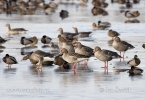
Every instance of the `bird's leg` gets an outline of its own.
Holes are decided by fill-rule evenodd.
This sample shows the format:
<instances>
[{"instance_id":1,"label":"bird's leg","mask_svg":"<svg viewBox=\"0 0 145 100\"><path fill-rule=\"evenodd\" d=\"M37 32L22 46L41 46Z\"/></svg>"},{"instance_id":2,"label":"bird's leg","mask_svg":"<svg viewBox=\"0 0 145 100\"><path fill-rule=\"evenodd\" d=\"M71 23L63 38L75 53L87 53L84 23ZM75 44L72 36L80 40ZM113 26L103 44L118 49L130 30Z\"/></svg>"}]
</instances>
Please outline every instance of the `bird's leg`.
<instances>
[{"instance_id":1,"label":"bird's leg","mask_svg":"<svg viewBox=\"0 0 145 100\"><path fill-rule=\"evenodd\" d=\"M122 59L121 52L120 50L120 56L121 56L120 61L121 63L121 57Z\"/></svg>"},{"instance_id":2,"label":"bird's leg","mask_svg":"<svg viewBox=\"0 0 145 100\"><path fill-rule=\"evenodd\" d=\"M9 65L9 69L11 69L11 65Z\"/></svg>"},{"instance_id":3,"label":"bird's leg","mask_svg":"<svg viewBox=\"0 0 145 100\"><path fill-rule=\"evenodd\" d=\"M8 63L8 70L10 66L9 65Z\"/></svg>"},{"instance_id":4,"label":"bird's leg","mask_svg":"<svg viewBox=\"0 0 145 100\"><path fill-rule=\"evenodd\" d=\"M124 56L125 52L123 52L123 62L124 60Z\"/></svg>"},{"instance_id":5,"label":"bird's leg","mask_svg":"<svg viewBox=\"0 0 145 100\"><path fill-rule=\"evenodd\" d=\"M105 68L105 70L107 66L106 65L106 60L104 63L104 67L100 67L102 68Z\"/></svg>"},{"instance_id":6,"label":"bird's leg","mask_svg":"<svg viewBox=\"0 0 145 100\"><path fill-rule=\"evenodd\" d=\"M108 72L108 60L107 62L107 74Z\"/></svg>"},{"instance_id":7,"label":"bird's leg","mask_svg":"<svg viewBox=\"0 0 145 100\"><path fill-rule=\"evenodd\" d=\"M87 65L88 61L89 60L85 60L84 67L88 68L88 63Z\"/></svg>"},{"instance_id":8,"label":"bird's leg","mask_svg":"<svg viewBox=\"0 0 145 100\"><path fill-rule=\"evenodd\" d=\"M75 63L74 66L74 70L76 70L76 64L78 63Z\"/></svg>"},{"instance_id":9,"label":"bird's leg","mask_svg":"<svg viewBox=\"0 0 145 100\"><path fill-rule=\"evenodd\" d=\"M39 69L42 69L42 60L39 65Z\"/></svg>"},{"instance_id":10,"label":"bird's leg","mask_svg":"<svg viewBox=\"0 0 145 100\"><path fill-rule=\"evenodd\" d=\"M75 64L74 62L73 69L72 71L75 71L76 69L77 61Z\"/></svg>"}]
</instances>

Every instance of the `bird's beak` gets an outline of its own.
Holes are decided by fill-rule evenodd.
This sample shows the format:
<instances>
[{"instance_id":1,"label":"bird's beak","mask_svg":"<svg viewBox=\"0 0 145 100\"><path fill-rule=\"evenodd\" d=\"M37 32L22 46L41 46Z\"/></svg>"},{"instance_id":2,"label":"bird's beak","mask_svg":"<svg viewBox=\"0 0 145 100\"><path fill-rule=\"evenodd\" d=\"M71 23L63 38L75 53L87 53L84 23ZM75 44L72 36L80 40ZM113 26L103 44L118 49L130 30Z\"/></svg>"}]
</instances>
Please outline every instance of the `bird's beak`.
<instances>
[{"instance_id":1,"label":"bird's beak","mask_svg":"<svg viewBox=\"0 0 145 100\"><path fill-rule=\"evenodd\" d=\"M59 53L59 55L62 55L63 54L61 50Z\"/></svg>"},{"instance_id":2,"label":"bird's beak","mask_svg":"<svg viewBox=\"0 0 145 100\"><path fill-rule=\"evenodd\" d=\"M23 57L21 60L22 61L24 61Z\"/></svg>"},{"instance_id":3,"label":"bird's beak","mask_svg":"<svg viewBox=\"0 0 145 100\"><path fill-rule=\"evenodd\" d=\"M94 53L97 51L93 50L93 54Z\"/></svg>"}]
</instances>

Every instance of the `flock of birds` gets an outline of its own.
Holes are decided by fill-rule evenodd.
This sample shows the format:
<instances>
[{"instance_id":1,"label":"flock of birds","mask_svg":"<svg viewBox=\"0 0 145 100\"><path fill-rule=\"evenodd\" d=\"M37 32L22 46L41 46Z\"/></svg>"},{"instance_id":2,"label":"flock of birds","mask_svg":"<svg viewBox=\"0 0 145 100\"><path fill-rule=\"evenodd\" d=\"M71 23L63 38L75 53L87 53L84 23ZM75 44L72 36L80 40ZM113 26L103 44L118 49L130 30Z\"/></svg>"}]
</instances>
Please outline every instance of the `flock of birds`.
<instances>
[{"instance_id":1,"label":"flock of birds","mask_svg":"<svg viewBox=\"0 0 145 100\"><path fill-rule=\"evenodd\" d=\"M113 59L119 59L124 61L124 55L126 51L135 48L133 45L125 41L121 40L119 36L120 34L117 32L113 30L109 29L108 32L108 36L112 38L108 43L111 47L112 46L115 50L120 52L120 54L114 51L102 49L98 46L97 45L94 49L88 46L83 45L82 43L77 40L80 38L89 37L92 32L78 32L78 28L74 27L73 28L75 32L74 33L68 32L63 32L63 28L59 28L58 31L60 32L58 36L57 37L57 43L52 42L52 40L49 36L43 35L41 39L41 42L45 45L42 47L46 47L48 46L51 48L58 50L58 52L56 53L45 52L41 50L38 50L24 54L25 55L22 59L22 61L25 60L29 59L32 64L39 70L42 71L42 66L45 65L50 65L54 64L59 66L61 69L66 70L72 69L75 73L77 65L80 65L79 62L84 62L83 66L87 68L88 68L88 64L87 64L90 57L95 57L100 60L104 62L104 66L105 72L108 72L108 62L112 60ZM130 75L142 74L143 70L137 67L140 63L141 62L137 55L135 55L133 59L129 60L127 63L131 68L129 71ZM38 39L36 36L32 37L26 37L22 36L20 40L20 43L25 46L24 47L23 49L32 48L34 48L37 43L38 43ZM17 35L27 33L25 32L29 31L23 28L11 28L10 23L5 25L8 29L7 33L9 36L13 35ZM15 57L11 56L10 54L6 54L2 59L7 65L8 63L8 69L11 69L11 65L13 64L17 64L18 63ZM104 22L98 21L98 25L108 27L112 25L108 22ZM7 40L1 37L0 38L0 44L2 44L9 40ZM144 48L144 43L143 46Z\"/></svg>"},{"instance_id":2,"label":"flock of birds","mask_svg":"<svg viewBox=\"0 0 145 100\"><path fill-rule=\"evenodd\" d=\"M30 0L26 1L20 0L22 1L16 0L1 0L0 3L0 14L2 13L6 13L8 15L14 14L25 15L43 14L49 15L55 13L58 8L59 4L66 4L64 5L70 4L77 5L86 6L89 1L87 0L76 0L79 2L77 3L73 0L67 0L65 3L63 0L59 0L59 2L54 2L54 0L50 0L50 2L48 3L45 2L45 0ZM128 10L133 7L133 4L135 4L139 3L140 0L131 0L134 2L132 2L129 0L111 0L111 3L118 3L122 5L126 4L125 5L120 7L121 11L119 12L125 12L125 17L126 17L129 19L125 21L125 23L138 23L141 22L137 19L136 18L140 15L139 11L135 11L131 12ZM109 13L104 9L107 8L109 4L103 0L92 0L92 3L93 7L91 11L94 16L98 15L107 16ZM59 16L63 19L68 17L69 15L69 11L63 9L59 12ZM130 18L131 18L133 19L130 20Z\"/></svg>"},{"instance_id":3,"label":"flock of birds","mask_svg":"<svg viewBox=\"0 0 145 100\"><path fill-rule=\"evenodd\" d=\"M82 43L77 40L81 38L89 37L92 32L79 32L77 27L73 27L74 31L74 33L68 32L64 32L62 27L57 30L61 33L57 36L57 43L53 43L51 38L50 37L46 35L42 36L41 41L44 45L44 48L48 46L59 51L59 53L54 54L40 50L37 50L32 52L26 53L24 57L23 56L22 61L25 60L29 59L30 61L36 68L37 69L42 71L42 66L45 65L50 65L54 64L59 66L62 69L73 69L73 71L76 71L77 64L78 66L80 62L84 62L83 66L87 68L88 66L88 61L90 57L95 57L100 60L104 62L104 67L103 67L108 73L108 62L112 60L113 59L117 59L124 60L124 55L126 51L135 48L133 45L125 41L121 40L120 35L117 31L110 29L111 23L107 22L103 22L99 20L97 24L96 23L92 23L92 30L108 30L108 36L112 38L112 39L108 41L108 45L112 46L115 50L120 52L120 54L114 51L102 49L98 46L97 45L94 49L88 46L83 45ZM102 8L105 8L109 5L104 1L106 0L93 0L92 3L94 6L92 10L93 15L97 15L100 14L105 15L108 13ZM143 73L142 69L137 67L140 63L141 62L137 55L135 55L132 59L127 62L127 64L132 67L131 68L128 72L131 74L129 75L134 75ZM38 39L36 36L32 37L26 37L22 36L20 42L21 44L25 46L24 49L30 48L34 48L37 43L38 43ZM28 30L27 30L23 28L11 28L10 23L5 25L8 29L7 33L10 37L12 35L17 35L27 33ZM125 11L125 17L127 17L129 22L135 22L139 21L136 18L140 15L139 11L130 12L129 10ZM2 59L7 65L8 63L8 69L11 69L11 65L13 64L17 64L18 63L15 57L11 56L10 54L6 54ZM111 0L112 3L116 2L119 3L127 3L126 7L130 1L128 0L127 1L123 0ZM2 44L8 41L9 40L3 39L5 38L0 37L0 44ZM140 1L136 0L133 0L134 3L138 3ZM19 2L22 6L26 5L22 3L23 1ZM29 0L29 3L33 1ZM84 0L85 3L88 0ZM134 18L131 21L130 18ZM145 44L143 44L143 47L145 47ZM29 9L32 7L28 7ZM38 64L38 66L35 65ZM40 1L42 0L37 0ZM44 6L44 1L43 4Z\"/></svg>"},{"instance_id":4,"label":"flock of birds","mask_svg":"<svg viewBox=\"0 0 145 100\"><path fill-rule=\"evenodd\" d=\"M121 14L122 12L126 12L124 14L126 18L127 18L129 19L124 22L127 23L140 23L140 22L137 18L139 15L140 17L140 14L138 10L134 11L133 10L132 12L128 10L131 9L133 6L133 4L137 4L141 1L139 0L132 0L134 2L131 2L131 0L115 0L111 0L111 3L118 3L122 5L126 5L124 6L120 6L121 11L120 9ZM107 8L109 4L104 1L106 0L93 0L92 3L92 4L94 7L92 9L92 13L94 16L99 15L106 16L110 14L104 9Z\"/></svg>"}]
</instances>

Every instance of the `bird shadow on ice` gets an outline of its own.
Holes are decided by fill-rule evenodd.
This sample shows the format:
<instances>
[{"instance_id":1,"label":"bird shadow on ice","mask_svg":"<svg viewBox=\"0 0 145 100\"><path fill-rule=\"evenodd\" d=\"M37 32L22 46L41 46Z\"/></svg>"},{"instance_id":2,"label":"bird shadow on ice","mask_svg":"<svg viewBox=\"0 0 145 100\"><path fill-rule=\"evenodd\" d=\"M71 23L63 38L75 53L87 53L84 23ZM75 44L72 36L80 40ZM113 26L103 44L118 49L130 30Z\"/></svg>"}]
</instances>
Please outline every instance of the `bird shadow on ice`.
<instances>
[{"instance_id":1,"label":"bird shadow on ice","mask_svg":"<svg viewBox=\"0 0 145 100\"><path fill-rule=\"evenodd\" d=\"M16 74L17 69L15 68L6 68L2 71L5 73Z\"/></svg>"},{"instance_id":2,"label":"bird shadow on ice","mask_svg":"<svg viewBox=\"0 0 145 100\"><path fill-rule=\"evenodd\" d=\"M38 69L37 70L38 65L34 66L35 65L30 65L32 66L29 66L30 71L32 75L37 76L43 77L44 75L43 71Z\"/></svg>"},{"instance_id":3,"label":"bird shadow on ice","mask_svg":"<svg viewBox=\"0 0 145 100\"><path fill-rule=\"evenodd\" d=\"M143 79L143 75L141 74L137 75L129 75L129 77L131 80L132 81L136 81L140 79Z\"/></svg>"}]
</instances>

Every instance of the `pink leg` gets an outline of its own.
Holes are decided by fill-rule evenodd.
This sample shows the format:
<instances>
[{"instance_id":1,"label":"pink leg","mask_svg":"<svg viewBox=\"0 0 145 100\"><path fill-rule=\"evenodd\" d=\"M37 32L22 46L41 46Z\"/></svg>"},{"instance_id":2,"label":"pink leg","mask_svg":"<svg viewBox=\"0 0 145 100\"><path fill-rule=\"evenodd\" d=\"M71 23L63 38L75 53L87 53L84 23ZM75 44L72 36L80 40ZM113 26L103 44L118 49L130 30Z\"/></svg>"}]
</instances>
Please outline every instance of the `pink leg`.
<instances>
[{"instance_id":1,"label":"pink leg","mask_svg":"<svg viewBox=\"0 0 145 100\"><path fill-rule=\"evenodd\" d=\"M84 64L84 67L88 68L88 63L87 65L88 61L87 59Z\"/></svg>"},{"instance_id":2,"label":"pink leg","mask_svg":"<svg viewBox=\"0 0 145 100\"><path fill-rule=\"evenodd\" d=\"M124 56L125 52L123 52L123 62L124 60Z\"/></svg>"},{"instance_id":3,"label":"pink leg","mask_svg":"<svg viewBox=\"0 0 145 100\"><path fill-rule=\"evenodd\" d=\"M77 64L76 62L73 66L73 70L71 71L75 71L76 70L76 66Z\"/></svg>"},{"instance_id":4,"label":"pink leg","mask_svg":"<svg viewBox=\"0 0 145 100\"><path fill-rule=\"evenodd\" d=\"M105 68L105 70L107 66L106 65L106 60L104 63L104 67L100 67L102 68Z\"/></svg>"},{"instance_id":5,"label":"pink leg","mask_svg":"<svg viewBox=\"0 0 145 100\"><path fill-rule=\"evenodd\" d=\"M107 74L108 72L108 60L107 62Z\"/></svg>"},{"instance_id":6,"label":"pink leg","mask_svg":"<svg viewBox=\"0 0 145 100\"><path fill-rule=\"evenodd\" d=\"M122 59L121 52L120 50L120 56L121 56L120 61L121 63L121 57Z\"/></svg>"}]
</instances>

